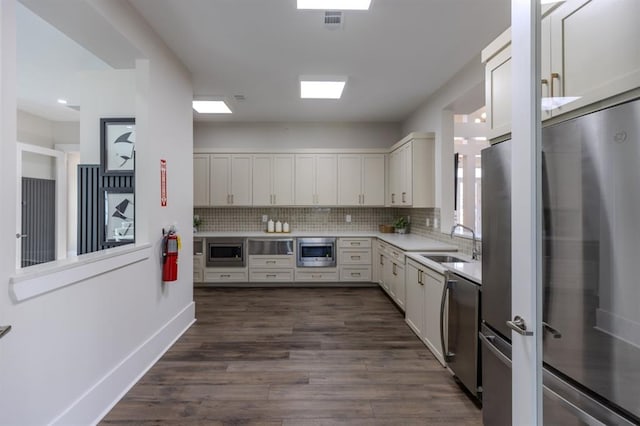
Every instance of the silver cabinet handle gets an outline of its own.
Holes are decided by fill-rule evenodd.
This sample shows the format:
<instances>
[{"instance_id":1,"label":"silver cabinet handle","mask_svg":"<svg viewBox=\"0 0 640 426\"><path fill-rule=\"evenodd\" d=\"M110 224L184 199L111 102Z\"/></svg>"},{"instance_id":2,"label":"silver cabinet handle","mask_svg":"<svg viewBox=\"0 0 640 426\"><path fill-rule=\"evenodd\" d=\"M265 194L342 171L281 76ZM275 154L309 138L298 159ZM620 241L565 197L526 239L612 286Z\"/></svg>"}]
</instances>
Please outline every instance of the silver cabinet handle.
<instances>
[{"instance_id":1,"label":"silver cabinet handle","mask_svg":"<svg viewBox=\"0 0 640 426\"><path fill-rule=\"evenodd\" d=\"M394 263L393 262L392 273L394 276L397 275L396 268L398 266Z\"/></svg>"},{"instance_id":2,"label":"silver cabinet handle","mask_svg":"<svg viewBox=\"0 0 640 426\"><path fill-rule=\"evenodd\" d=\"M362 276L361 275L361 273L353 272L352 271L351 276L356 277Z\"/></svg>"},{"instance_id":3,"label":"silver cabinet handle","mask_svg":"<svg viewBox=\"0 0 640 426\"><path fill-rule=\"evenodd\" d=\"M532 336L535 334L531 331L527 331L526 324L523 318L519 316L515 316L513 320L506 322L506 325L512 330L523 336Z\"/></svg>"},{"instance_id":4,"label":"silver cabinet handle","mask_svg":"<svg viewBox=\"0 0 640 426\"><path fill-rule=\"evenodd\" d=\"M351 260L360 260L361 258L361 256L351 256Z\"/></svg>"},{"instance_id":5,"label":"silver cabinet handle","mask_svg":"<svg viewBox=\"0 0 640 426\"><path fill-rule=\"evenodd\" d=\"M234 194L231 194L231 204L234 204Z\"/></svg>"},{"instance_id":6,"label":"silver cabinet handle","mask_svg":"<svg viewBox=\"0 0 640 426\"><path fill-rule=\"evenodd\" d=\"M273 203L274 205L278 203L277 202L276 194L273 194Z\"/></svg>"},{"instance_id":7,"label":"silver cabinet handle","mask_svg":"<svg viewBox=\"0 0 640 426\"><path fill-rule=\"evenodd\" d=\"M402 202L405 203L406 203L406 192L402 192Z\"/></svg>"},{"instance_id":8,"label":"silver cabinet handle","mask_svg":"<svg viewBox=\"0 0 640 426\"><path fill-rule=\"evenodd\" d=\"M547 323L546 322L542 322L543 329L551 334L553 338L558 339L562 337L562 334L556 329L552 327Z\"/></svg>"},{"instance_id":9,"label":"silver cabinet handle","mask_svg":"<svg viewBox=\"0 0 640 426\"><path fill-rule=\"evenodd\" d=\"M16 238L19 239L23 238L27 238L27 234L24 234L16 233Z\"/></svg>"},{"instance_id":10,"label":"silver cabinet handle","mask_svg":"<svg viewBox=\"0 0 640 426\"><path fill-rule=\"evenodd\" d=\"M383 260L384 257L381 253L380 255L380 265L384 265Z\"/></svg>"},{"instance_id":11,"label":"silver cabinet handle","mask_svg":"<svg viewBox=\"0 0 640 426\"><path fill-rule=\"evenodd\" d=\"M360 246L360 242L351 242L350 245L353 246Z\"/></svg>"},{"instance_id":12,"label":"silver cabinet handle","mask_svg":"<svg viewBox=\"0 0 640 426\"><path fill-rule=\"evenodd\" d=\"M266 274L266 277L269 278L275 278L278 276L275 274Z\"/></svg>"},{"instance_id":13,"label":"silver cabinet handle","mask_svg":"<svg viewBox=\"0 0 640 426\"><path fill-rule=\"evenodd\" d=\"M392 193L391 196L391 203L394 204L395 204L395 193Z\"/></svg>"},{"instance_id":14,"label":"silver cabinet handle","mask_svg":"<svg viewBox=\"0 0 640 426\"><path fill-rule=\"evenodd\" d=\"M278 262L274 260L268 260L267 259L266 264L275 264Z\"/></svg>"},{"instance_id":15,"label":"silver cabinet handle","mask_svg":"<svg viewBox=\"0 0 640 426\"><path fill-rule=\"evenodd\" d=\"M0 326L0 338L4 337L12 328L12 326L10 325L6 326Z\"/></svg>"}]
</instances>

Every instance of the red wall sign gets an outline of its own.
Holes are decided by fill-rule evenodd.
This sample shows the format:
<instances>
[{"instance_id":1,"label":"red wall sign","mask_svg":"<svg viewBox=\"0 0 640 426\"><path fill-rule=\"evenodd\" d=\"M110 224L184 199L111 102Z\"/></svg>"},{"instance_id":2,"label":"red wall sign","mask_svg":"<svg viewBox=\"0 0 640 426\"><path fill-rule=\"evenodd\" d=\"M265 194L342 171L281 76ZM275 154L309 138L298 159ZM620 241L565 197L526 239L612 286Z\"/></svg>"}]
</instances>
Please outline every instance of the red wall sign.
<instances>
[{"instance_id":1,"label":"red wall sign","mask_svg":"<svg viewBox=\"0 0 640 426\"><path fill-rule=\"evenodd\" d=\"M162 159L160 161L160 184L161 206L166 208L167 204L167 171L166 160Z\"/></svg>"}]
</instances>

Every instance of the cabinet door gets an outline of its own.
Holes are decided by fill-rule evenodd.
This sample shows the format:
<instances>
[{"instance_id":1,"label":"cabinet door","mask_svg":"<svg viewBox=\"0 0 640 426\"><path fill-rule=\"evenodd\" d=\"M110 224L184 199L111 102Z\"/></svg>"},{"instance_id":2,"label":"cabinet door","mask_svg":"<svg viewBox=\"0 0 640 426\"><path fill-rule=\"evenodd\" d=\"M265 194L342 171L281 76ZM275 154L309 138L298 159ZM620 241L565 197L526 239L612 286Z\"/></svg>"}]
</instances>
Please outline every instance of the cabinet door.
<instances>
[{"instance_id":1,"label":"cabinet door","mask_svg":"<svg viewBox=\"0 0 640 426\"><path fill-rule=\"evenodd\" d=\"M384 206L385 200L385 158L384 154L368 154L362 156L362 187L363 197L362 204L368 206Z\"/></svg>"},{"instance_id":2,"label":"cabinet door","mask_svg":"<svg viewBox=\"0 0 640 426\"><path fill-rule=\"evenodd\" d=\"M406 270L406 297L405 320L412 330L420 337L422 337L422 329L424 322L423 316L424 308L424 287L421 283L421 277L424 276L423 271L418 269L412 264L408 264Z\"/></svg>"},{"instance_id":3,"label":"cabinet door","mask_svg":"<svg viewBox=\"0 0 640 426\"><path fill-rule=\"evenodd\" d=\"M337 155L333 154L319 154L316 158L316 204L323 205L337 205Z\"/></svg>"},{"instance_id":4,"label":"cabinet door","mask_svg":"<svg viewBox=\"0 0 640 426\"><path fill-rule=\"evenodd\" d=\"M396 150L390 153L390 165L389 188L389 198L391 205L400 205L400 200L402 171L401 164L401 155L399 150Z\"/></svg>"},{"instance_id":5,"label":"cabinet door","mask_svg":"<svg viewBox=\"0 0 640 426\"><path fill-rule=\"evenodd\" d=\"M231 176L231 204L235 206L250 206L252 203L252 159L251 155L232 155Z\"/></svg>"},{"instance_id":6,"label":"cabinet door","mask_svg":"<svg viewBox=\"0 0 640 426\"><path fill-rule=\"evenodd\" d=\"M211 156L211 167L210 174L211 178L210 183L210 204L213 206L225 206L229 205L231 201L230 192L231 166L231 155L214 155Z\"/></svg>"},{"instance_id":7,"label":"cabinet door","mask_svg":"<svg viewBox=\"0 0 640 426\"><path fill-rule=\"evenodd\" d=\"M194 201L194 206L208 206L210 203L210 156L207 154L196 154L194 157L194 176L193 185L194 195L193 193Z\"/></svg>"},{"instance_id":8,"label":"cabinet door","mask_svg":"<svg viewBox=\"0 0 640 426\"><path fill-rule=\"evenodd\" d=\"M406 294L405 271L405 265L396 262L396 271L394 283L395 285L395 298L396 302L400 308L404 311L405 310Z\"/></svg>"},{"instance_id":9,"label":"cabinet door","mask_svg":"<svg viewBox=\"0 0 640 426\"><path fill-rule=\"evenodd\" d=\"M271 205L273 201L272 182L272 156L267 154L263 155L253 155L252 180L253 180L252 191L253 206L267 206Z\"/></svg>"},{"instance_id":10,"label":"cabinet door","mask_svg":"<svg viewBox=\"0 0 640 426\"><path fill-rule=\"evenodd\" d=\"M487 118L490 139L506 134L511 131L511 95L512 89L511 80L511 50L510 45L487 62L485 70L485 91Z\"/></svg>"},{"instance_id":11,"label":"cabinet door","mask_svg":"<svg viewBox=\"0 0 640 426\"><path fill-rule=\"evenodd\" d=\"M409 142L401 148L400 155L401 155L400 162L401 170L400 181L400 204L404 206L412 206L413 182L413 142ZM419 183L424 185L424 182Z\"/></svg>"},{"instance_id":12,"label":"cabinet door","mask_svg":"<svg viewBox=\"0 0 640 426\"><path fill-rule=\"evenodd\" d=\"M636 0L570 0L559 6L551 15L551 47L552 51L551 64L552 77L554 84L554 97L580 97L578 99L554 110L552 114L557 115L640 86L640 26L637 21L640 16L640 2Z\"/></svg>"},{"instance_id":13,"label":"cabinet door","mask_svg":"<svg viewBox=\"0 0 640 426\"><path fill-rule=\"evenodd\" d=\"M301 154L295 156L295 205L313 205L315 201L315 159L314 155L305 155Z\"/></svg>"},{"instance_id":14,"label":"cabinet door","mask_svg":"<svg viewBox=\"0 0 640 426\"><path fill-rule=\"evenodd\" d=\"M338 205L357 206L362 204L362 184L361 180L362 174L362 155L356 155L346 154L338 156Z\"/></svg>"},{"instance_id":15,"label":"cabinet door","mask_svg":"<svg viewBox=\"0 0 640 426\"><path fill-rule=\"evenodd\" d=\"M290 154L275 154L273 158L272 183L273 181L272 191L274 196L273 201L274 205L294 205L294 156Z\"/></svg>"},{"instance_id":16,"label":"cabinet door","mask_svg":"<svg viewBox=\"0 0 640 426\"><path fill-rule=\"evenodd\" d=\"M434 355L442 365L445 365L443 355L440 335L441 325L441 304L442 294L444 290L445 280L445 276L428 269L424 275L424 312L423 337L425 342Z\"/></svg>"}]
</instances>

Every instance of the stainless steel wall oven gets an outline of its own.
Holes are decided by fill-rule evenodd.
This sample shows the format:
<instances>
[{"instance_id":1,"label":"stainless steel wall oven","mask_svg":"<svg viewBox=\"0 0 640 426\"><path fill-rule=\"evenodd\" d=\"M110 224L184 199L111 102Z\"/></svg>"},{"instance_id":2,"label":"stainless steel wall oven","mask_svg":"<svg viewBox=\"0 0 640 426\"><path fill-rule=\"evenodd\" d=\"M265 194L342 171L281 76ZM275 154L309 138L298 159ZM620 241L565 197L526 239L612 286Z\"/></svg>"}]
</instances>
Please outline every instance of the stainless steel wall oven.
<instances>
[{"instance_id":1,"label":"stainless steel wall oven","mask_svg":"<svg viewBox=\"0 0 640 426\"><path fill-rule=\"evenodd\" d=\"M336 238L297 238L297 267L336 267Z\"/></svg>"},{"instance_id":2,"label":"stainless steel wall oven","mask_svg":"<svg viewBox=\"0 0 640 426\"><path fill-rule=\"evenodd\" d=\"M208 238L206 241L206 267L246 267L246 239L242 238Z\"/></svg>"}]
</instances>

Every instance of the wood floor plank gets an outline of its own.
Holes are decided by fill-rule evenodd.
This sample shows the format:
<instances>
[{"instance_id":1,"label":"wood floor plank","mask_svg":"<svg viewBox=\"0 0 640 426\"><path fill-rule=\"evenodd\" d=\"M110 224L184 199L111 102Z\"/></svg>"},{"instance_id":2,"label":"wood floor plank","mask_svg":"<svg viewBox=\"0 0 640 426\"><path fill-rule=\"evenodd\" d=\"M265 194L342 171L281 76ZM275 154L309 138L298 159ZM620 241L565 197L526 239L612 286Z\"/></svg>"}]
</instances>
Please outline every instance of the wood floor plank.
<instances>
[{"instance_id":1,"label":"wood floor plank","mask_svg":"<svg viewBox=\"0 0 640 426\"><path fill-rule=\"evenodd\" d=\"M301 288L229 289L197 288L194 292L197 321L103 419L102 424L241 426L350 426L481 425L480 411L407 326L401 313L381 290L374 288Z\"/></svg>"}]
</instances>

